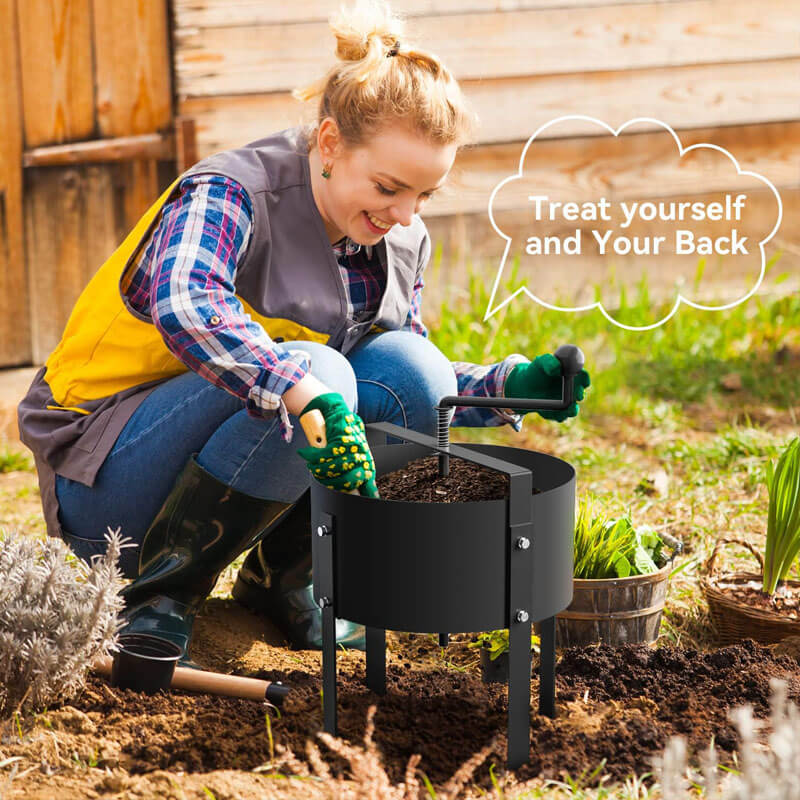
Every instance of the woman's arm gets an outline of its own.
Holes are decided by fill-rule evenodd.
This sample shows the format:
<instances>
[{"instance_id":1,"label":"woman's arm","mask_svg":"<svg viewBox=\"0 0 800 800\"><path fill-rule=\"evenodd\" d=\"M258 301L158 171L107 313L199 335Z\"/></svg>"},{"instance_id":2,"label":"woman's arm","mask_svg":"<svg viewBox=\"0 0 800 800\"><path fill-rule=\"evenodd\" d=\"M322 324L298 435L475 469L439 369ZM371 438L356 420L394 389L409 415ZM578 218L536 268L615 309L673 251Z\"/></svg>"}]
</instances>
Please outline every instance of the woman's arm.
<instances>
[{"instance_id":1,"label":"woman's arm","mask_svg":"<svg viewBox=\"0 0 800 800\"><path fill-rule=\"evenodd\" d=\"M458 395L488 397L503 397L505 382L513 367L520 363L526 363L530 360L519 354L512 354L500 362L489 365L480 365L467 362L451 362L457 378ZM520 430L522 425L522 416L508 410L459 406L455 410L450 427L489 427L508 423L516 430ZM410 309L403 328L428 338L428 332L421 318L422 292L425 284L422 271L418 271Z\"/></svg>"},{"instance_id":2,"label":"woman's arm","mask_svg":"<svg viewBox=\"0 0 800 800\"><path fill-rule=\"evenodd\" d=\"M239 397L252 417L265 417L278 410L285 440L291 440L291 427L286 411L297 412L303 405L287 407L283 395L306 378L310 365L310 357L299 351L290 352L273 341L262 327L247 314L236 296L234 283L237 267L245 253L251 230L252 210L246 193L239 184L224 177L199 175L181 182L181 195L165 207L147 253L150 259L150 313L169 350L184 364L217 386Z\"/></svg>"}]
</instances>

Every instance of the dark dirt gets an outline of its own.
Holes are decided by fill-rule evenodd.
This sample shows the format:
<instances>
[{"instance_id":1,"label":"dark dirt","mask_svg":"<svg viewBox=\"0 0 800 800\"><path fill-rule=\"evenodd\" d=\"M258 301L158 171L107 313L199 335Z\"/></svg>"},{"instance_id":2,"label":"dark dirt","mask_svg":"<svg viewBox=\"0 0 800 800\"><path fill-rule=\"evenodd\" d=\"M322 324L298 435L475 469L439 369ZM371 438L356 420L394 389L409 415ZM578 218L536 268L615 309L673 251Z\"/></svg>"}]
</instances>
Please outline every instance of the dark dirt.
<instances>
[{"instance_id":1,"label":"dark dirt","mask_svg":"<svg viewBox=\"0 0 800 800\"><path fill-rule=\"evenodd\" d=\"M449 474L446 478L439 477L438 456L429 456L409 462L402 469L377 477L377 485L382 499L443 503L503 499L509 496L509 476L461 458L451 457L449 461Z\"/></svg>"},{"instance_id":2,"label":"dark dirt","mask_svg":"<svg viewBox=\"0 0 800 800\"><path fill-rule=\"evenodd\" d=\"M743 585L730 587L718 586L719 590L732 599L761 610L770 611L792 619L800 619L800 589L791 587L780 587L775 595L771 596L754 587Z\"/></svg>"},{"instance_id":3,"label":"dark dirt","mask_svg":"<svg viewBox=\"0 0 800 800\"><path fill-rule=\"evenodd\" d=\"M726 714L735 706L750 702L759 718L769 715L769 678L778 676L789 680L789 695L796 703L800 695L800 667L796 659L750 642L709 652L637 646L572 648L564 651L557 668L557 717L554 721L536 714L538 679L532 681L532 742L530 763L515 772L517 779L587 774L606 758L605 771L617 779L651 770L651 757L660 752L671 734L684 734L695 753L715 738L722 763L729 763L738 738ZM343 659L339 672L339 735L357 745L362 742L368 705L377 704L375 737L391 779L401 782L409 756L421 753L421 768L434 784L445 781L463 762L506 729L507 687L502 684L482 684L478 672L421 663L435 647L427 635L400 639L387 664L387 695L378 697L366 689L363 657ZM83 696L71 704L95 720L97 736L122 742L123 765L132 775L162 769L197 772L223 768L250 770L271 760L263 705L250 701L177 693L152 697L102 686L100 678L92 678ZM259 677L283 680L293 688L279 718L270 718L274 741L289 746L304 760L305 741L321 730L320 673L303 669L260 672ZM502 743L475 775L479 785L490 786L489 764L504 765L506 744ZM332 769L346 772L344 762L321 747ZM468 637L450 646L463 649Z\"/></svg>"}]
</instances>

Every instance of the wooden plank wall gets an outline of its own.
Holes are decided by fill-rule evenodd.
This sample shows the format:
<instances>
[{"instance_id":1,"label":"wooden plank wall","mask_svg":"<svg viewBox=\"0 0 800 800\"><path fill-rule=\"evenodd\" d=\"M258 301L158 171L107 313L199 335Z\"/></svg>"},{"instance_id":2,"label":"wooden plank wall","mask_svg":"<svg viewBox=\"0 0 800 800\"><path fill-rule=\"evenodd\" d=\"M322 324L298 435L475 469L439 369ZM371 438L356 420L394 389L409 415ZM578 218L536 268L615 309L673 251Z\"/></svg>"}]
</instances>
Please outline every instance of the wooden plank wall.
<instances>
[{"instance_id":1,"label":"wooden plank wall","mask_svg":"<svg viewBox=\"0 0 800 800\"><path fill-rule=\"evenodd\" d=\"M168 0L7 0L0 5L0 56L4 79L0 84L0 117L10 132L0 139L0 197L5 199L0 237L0 366L43 362L56 345L79 292L173 175L175 164L164 160L163 148L157 148L158 156L126 145L95 148L89 155L86 143L123 142L120 138L169 131L173 115ZM59 159L52 156L58 148L63 152Z\"/></svg>"},{"instance_id":2,"label":"wooden plank wall","mask_svg":"<svg viewBox=\"0 0 800 800\"><path fill-rule=\"evenodd\" d=\"M709 140L729 149L746 168L763 174L779 188L786 210L785 221L770 249L783 249L782 269L795 270L800 266L800 230L787 221L800 196L800 22L795 0L571 0L398 0L392 5L406 15L412 40L438 54L457 77L482 122L476 147L461 151L453 172L452 188L429 203L423 215L435 240L444 246L445 258L437 286L429 286L429 307L435 307L443 289L465 283L466 263L496 265L504 245L489 223L486 207L491 188L503 177L515 172L522 145L541 124L565 114L586 114L616 126L634 117L651 116L674 126L685 144ZM286 4L273 0L175 0L175 75L179 113L196 120L199 157L241 144L314 117L315 109L305 108L291 97L290 90L320 76L333 62L333 39L326 20L339 3L315 0L300 4ZM548 185L565 185L590 157L594 173L612 169L615 187L634 197L652 193L654 175L648 172L648 149L654 147L653 135L638 129L640 160L621 169L611 162L602 145L591 147L577 125L572 133L562 125L557 138L543 145L549 154L541 180ZM688 169L682 192L725 190L724 177L709 175L707 169ZM767 191L753 194L760 215L774 214L774 201ZM519 208L519 228L531 225Z\"/></svg>"},{"instance_id":3,"label":"wooden plank wall","mask_svg":"<svg viewBox=\"0 0 800 800\"><path fill-rule=\"evenodd\" d=\"M19 86L19 55L18 42L14 32L16 28L16 9L13 3L3 2L0 6L0 128L0 365L26 363L30 356L31 346L30 328L25 323L29 299L24 260L22 199L22 153L23 143L21 123L22 117Z\"/></svg>"}]
</instances>

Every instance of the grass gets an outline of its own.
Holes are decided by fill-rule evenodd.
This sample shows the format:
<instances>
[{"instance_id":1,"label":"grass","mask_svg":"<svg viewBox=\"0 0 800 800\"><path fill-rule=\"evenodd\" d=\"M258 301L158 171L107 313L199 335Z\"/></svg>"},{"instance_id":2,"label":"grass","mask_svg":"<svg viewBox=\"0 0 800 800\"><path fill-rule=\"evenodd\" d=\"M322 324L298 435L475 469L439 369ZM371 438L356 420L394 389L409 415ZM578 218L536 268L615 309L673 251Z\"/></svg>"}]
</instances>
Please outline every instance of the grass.
<instances>
[{"instance_id":1,"label":"grass","mask_svg":"<svg viewBox=\"0 0 800 800\"><path fill-rule=\"evenodd\" d=\"M5 445L0 450L0 473L5 473L19 471L31 472L35 469L32 459L24 452L20 450L12 449Z\"/></svg>"},{"instance_id":2,"label":"grass","mask_svg":"<svg viewBox=\"0 0 800 800\"><path fill-rule=\"evenodd\" d=\"M800 292L772 299L756 295L744 303L723 311L707 312L684 306L662 326L648 331L630 331L610 324L597 310L571 313L549 310L520 295L484 323L482 318L489 301L490 272L472 273L466 296L443 304L432 340L452 359L487 364L515 351L529 356L552 351L561 343L574 342L584 350L593 385L584 404L587 415L644 413L656 424L679 413L672 404L699 403L725 395L720 380L734 372L741 377L742 394L755 401L786 409L793 404L797 389L796 367L779 364L781 346L800 346ZM643 323L656 312L665 312L672 304L652 304L646 283L641 282L633 302L625 301L626 323ZM519 284L514 264L507 282L507 291ZM767 264L767 276L776 270L777 257Z\"/></svg>"},{"instance_id":3,"label":"grass","mask_svg":"<svg viewBox=\"0 0 800 800\"><path fill-rule=\"evenodd\" d=\"M659 456L683 462L685 466L695 470L740 468L755 461L763 466L764 459L776 457L781 448L780 439L773 434L756 426L746 427L738 424L725 426L710 442L691 443L679 437L658 449Z\"/></svg>"}]
</instances>

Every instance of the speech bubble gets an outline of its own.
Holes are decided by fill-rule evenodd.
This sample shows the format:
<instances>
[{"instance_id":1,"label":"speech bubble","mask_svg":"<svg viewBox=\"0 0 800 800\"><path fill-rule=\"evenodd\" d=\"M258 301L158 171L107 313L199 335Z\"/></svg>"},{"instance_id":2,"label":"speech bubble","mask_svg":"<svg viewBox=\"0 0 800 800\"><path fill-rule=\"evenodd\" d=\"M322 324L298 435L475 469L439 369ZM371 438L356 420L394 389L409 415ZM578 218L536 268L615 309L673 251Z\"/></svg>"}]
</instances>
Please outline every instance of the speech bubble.
<instances>
[{"instance_id":1,"label":"speech bubble","mask_svg":"<svg viewBox=\"0 0 800 800\"><path fill-rule=\"evenodd\" d=\"M683 304L702 310L721 311L743 303L759 289L766 271L765 245L774 235L782 221L782 203L777 189L766 177L741 168L732 153L713 143L699 143L684 147L675 131L661 120L645 117L631 119L616 129L591 116L567 115L547 122L534 132L521 152L518 172L497 183L489 199L488 210L491 226L506 242L484 318L488 320L521 293L547 309L570 312L598 309L611 323L629 330L650 330L667 322ZM675 299L668 312L649 324L629 325L609 310L610 294L592 302L564 305L535 287L545 276L558 275L561 290L569 286L577 297L581 288L569 282L600 277L601 294L613 290L617 268L630 280L648 278L651 286L674 278ZM557 126L563 124L572 138L585 127L585 156L564 171L553 167L559 163ZM728 273L757 275L754 283L732 300L710 302L701 295L718 286ZM518 285L510 285L508 262L513 248L520 261ZM770 210L764 211L764 191L770 191L778 208L774 225ZM519 232L520 207L530 211L530 224L523 223L524 237ZM635 126L645 126L646 137L619 134ZM706 265L705 284L697 277L700 260ZM513 210L518 222L504 226L504 217ZM683 288L694 281L690 292Z\"/></svg>"}]
</instances>

